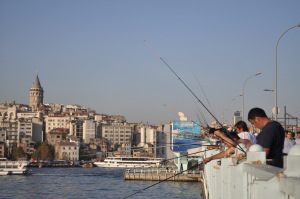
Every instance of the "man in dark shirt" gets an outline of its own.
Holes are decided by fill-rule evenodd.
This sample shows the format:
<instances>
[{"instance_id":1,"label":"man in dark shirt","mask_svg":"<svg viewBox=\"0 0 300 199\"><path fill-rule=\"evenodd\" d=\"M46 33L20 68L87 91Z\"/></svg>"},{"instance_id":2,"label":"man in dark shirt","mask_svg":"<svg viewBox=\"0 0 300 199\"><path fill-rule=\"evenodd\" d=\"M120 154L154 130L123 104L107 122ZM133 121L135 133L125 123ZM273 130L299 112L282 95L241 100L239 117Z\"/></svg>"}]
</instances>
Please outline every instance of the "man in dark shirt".
<instances>
[{"instance_id":1,"label":"man in dark shirt","mask_svg":"<svg viewBox=\"0 0 300 199\"><path fill-rule=\"evenodd\" d=\"M267 161L267 164L278 167L283 168L282 151L284 144L284 136L285 138L284 130L281 124L276 121L270 120L266 115L263 109L259 108L254 108L250 110L248 114L248 118L249 122L257 128L261 129L261 131L257 137L257 144L261 145L266 153L266 158L270 160L271 161Z\"/></svg>"}]
</instances>

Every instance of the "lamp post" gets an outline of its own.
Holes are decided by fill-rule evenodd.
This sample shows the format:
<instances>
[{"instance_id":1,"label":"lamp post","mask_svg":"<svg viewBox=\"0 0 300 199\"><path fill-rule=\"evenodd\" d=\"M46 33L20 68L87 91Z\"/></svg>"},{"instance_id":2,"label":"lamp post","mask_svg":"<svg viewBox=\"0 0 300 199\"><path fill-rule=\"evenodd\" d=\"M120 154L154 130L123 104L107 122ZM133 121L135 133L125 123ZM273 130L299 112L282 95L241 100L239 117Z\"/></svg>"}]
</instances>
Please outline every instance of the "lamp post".
<instances>
[{"instance_id":1,"label":"lamp post","mask_svg":"<svg viewBox=\"0 0 300 199\"><path fill-rule=\"evenodd\" d=\"M292 27L291 27L281 34L276 44L275 53L275 108L274 106L275 110L275 121L277 121L278 108L277 103L277 47L280 40L283 35L290 30L296 27L300 27L300 23L298 23L298 24Z\"/></svg>"},{"instance_id":2,"label":"lamp post","mask_svg":"<svg viewBox=\"0 0 300 199\"><path fill-rule=\"evenodd\" d=\"M242 88L242 93L243 99L242 102L243 100L242 107L242 119L244 122L244 87L248 79L250 79L250 78L261 74L261 72L257 72L259 73L254 73L256 74L252 75L245 80Z\"/></svg>"},{"instance_id":3,"label":"lamp post","mask_svg":"<svg viewBox=\"0 0 300 199\"><path fill-rule=\"evenodd\" d=\"M229 113L230 111L230 122L232 126L232 119L231 112L231 108L232 102L238 97L243 95L241 94L238 95L231 99L230 106L229 111L230 109Z\"/></svg>"}]
</instances>

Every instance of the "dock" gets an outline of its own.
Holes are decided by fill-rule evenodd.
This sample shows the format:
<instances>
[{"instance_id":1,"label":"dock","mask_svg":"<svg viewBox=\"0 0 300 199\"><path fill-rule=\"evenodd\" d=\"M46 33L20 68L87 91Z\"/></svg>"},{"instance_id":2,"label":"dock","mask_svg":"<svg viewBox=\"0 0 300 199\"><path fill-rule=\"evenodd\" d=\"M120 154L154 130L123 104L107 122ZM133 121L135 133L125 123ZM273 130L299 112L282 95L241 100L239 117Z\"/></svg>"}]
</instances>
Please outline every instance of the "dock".
<instances>
[{"instance_id":1,"label":"dock","mask_svg":"<svg viewBox=\"0 0 300 199\"><path fill-rule=\"evenodd\" d=\"M124 173L124 179L127 180L133 180L154 181L159 181L164 180L171 181L175 181L196 182L202 182L203 177L202 179L203 174L202 171L197 171L195 170L179 174L178 176L177 174L181 173L176 170L172 170L153 168L155 169L127 169Z\"/></svg>"}]
</instances>

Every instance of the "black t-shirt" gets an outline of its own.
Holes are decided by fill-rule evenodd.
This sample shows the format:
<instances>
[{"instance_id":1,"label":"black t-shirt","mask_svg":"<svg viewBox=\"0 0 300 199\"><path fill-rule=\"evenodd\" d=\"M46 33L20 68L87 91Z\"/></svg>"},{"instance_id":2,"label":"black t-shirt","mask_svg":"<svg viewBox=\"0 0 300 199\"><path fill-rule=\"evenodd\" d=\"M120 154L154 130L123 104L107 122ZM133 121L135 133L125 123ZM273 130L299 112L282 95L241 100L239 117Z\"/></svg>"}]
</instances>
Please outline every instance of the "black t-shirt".
<instances>
[{"instance_id":1,"label":"black t-shirt","mask_svg":"<svg viewBox=\"0 0 300 199\"><path fill-rule=\"evenodd\" d=\"M272 159L272 161L268 162L267 160L267 164L282 168L283 166L282 154L282 150L284 145L284 139L285 135L284 134L284 130L281 124L275 121L270 121L272 122L267 123L257 137L257 144L261 145L264 148L270 148L269 153L267 157L267 159Z\"/></svg>"}]
</instances>

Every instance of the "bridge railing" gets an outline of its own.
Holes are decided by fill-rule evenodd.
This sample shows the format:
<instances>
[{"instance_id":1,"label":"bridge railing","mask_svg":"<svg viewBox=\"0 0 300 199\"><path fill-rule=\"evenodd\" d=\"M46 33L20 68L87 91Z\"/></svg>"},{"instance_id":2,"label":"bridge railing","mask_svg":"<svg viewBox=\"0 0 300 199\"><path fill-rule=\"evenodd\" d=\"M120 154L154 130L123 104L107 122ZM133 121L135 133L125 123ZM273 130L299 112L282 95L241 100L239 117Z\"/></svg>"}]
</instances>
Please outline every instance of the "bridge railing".
<instances>
[{"instance_id":1,"label":"bridge railing","mask_svg":"<svg viewBox=\"0 0 300 199\"><path fill-rule=\"evenodd\" d=\"M206 164L204 168L204 179L203 181L205 189L205 197L211 199L220 199L218 198L227 199L264 199L268 198L275 199L293 199L300 198L300 145L295 145L289 152L288 156L284 157L284 168L278 168L265 164L266 161L265 152L260 151L250 152L247 153L247 159L243 160L239 160L235 157L225 158L218 160L214 160ZM208 157L220 152L218 151L209 151L204 155Z\"/></svg>"}]
</instances>

